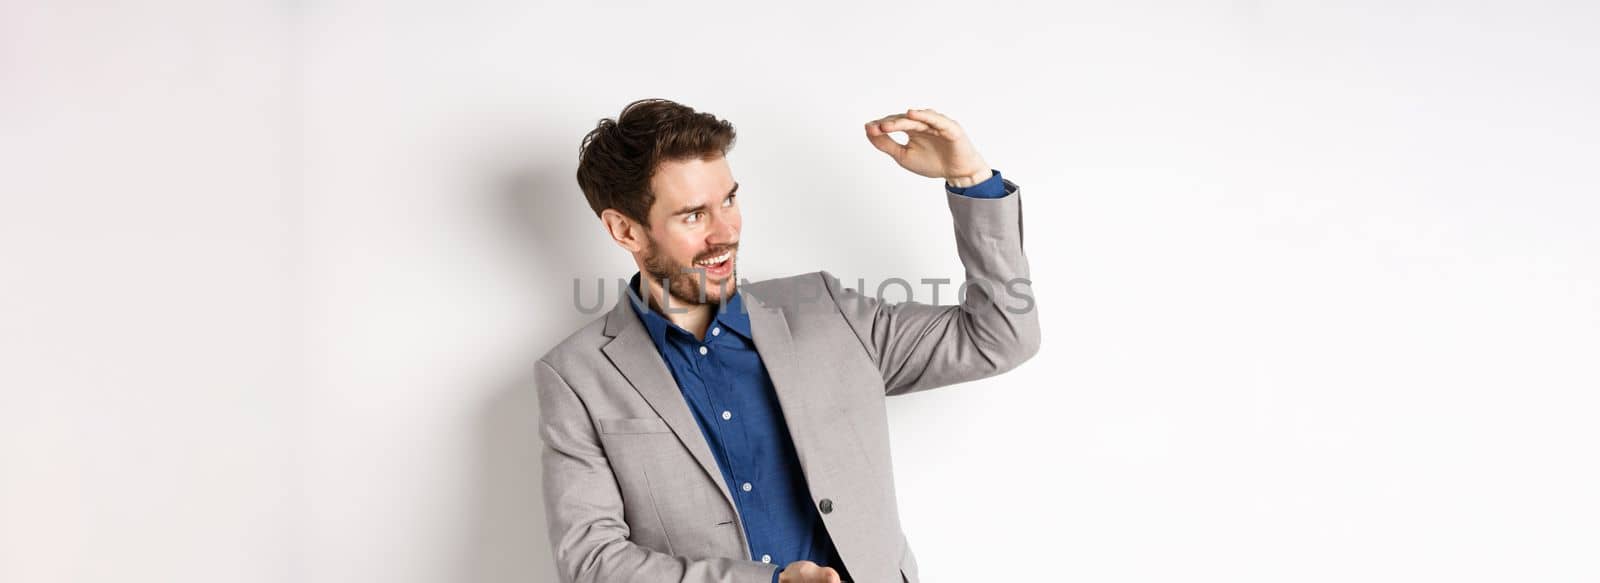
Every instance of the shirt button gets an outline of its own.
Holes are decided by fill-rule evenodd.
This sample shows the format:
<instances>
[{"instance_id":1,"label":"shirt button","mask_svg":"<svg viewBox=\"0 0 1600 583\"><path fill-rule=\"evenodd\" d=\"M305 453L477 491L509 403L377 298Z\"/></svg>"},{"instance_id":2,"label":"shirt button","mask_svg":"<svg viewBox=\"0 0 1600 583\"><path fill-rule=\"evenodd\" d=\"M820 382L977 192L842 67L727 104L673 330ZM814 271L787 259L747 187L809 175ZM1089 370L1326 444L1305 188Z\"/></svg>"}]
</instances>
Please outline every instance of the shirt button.
<instances>
[{"instance_id":1,"label":"shirt button","mask_svg":"<svg viewBox=\"0 0 1600 583\"><path fill-rule=\"evenodd\" d=\"M714 327L711 332L713 336L716 336L720 334L720 328L718 327Z\"/></svg>"},{"instance_id":2,"label":"shirt button","mask_svg":"<svg viewBox=\"0 0 1600 583\"><path fill-rule=\"evenodd\" d=\"M770 563L771 559L770 555L764 553L761 557L762 562L765 563Z\"/></svg>"},{"instance_id":3,"label":"shirt button","mask_svg":"<svg viewBox=\"0 0 1600 583\"><path fill-rule=\"evenodd\" d=\"M750 492L753 487L751 483L747 482L742 484L742 490L746 492Z\"/></svg>"},{"instance_id":4,"label":"shirt button","mask_svg":"<svg viewBox=\"0 0 1600 583\"><path fill-rule=\"evenodd\" d=\"M699 353L702 355L706 355L708 352L708 348L705 346L700 346L699 349Z\"/></svg>"},{"instance_id":5,"label":"shirt button","mask_svg":"<svg viewBox=\"0 0 1600 583\"><path fill-rule=\"evenodd\" d=\"M727 420L731 419L732 415L730 411L723 411L721 415L721 416L723 420Z\"/></svg>"}]
</instances>

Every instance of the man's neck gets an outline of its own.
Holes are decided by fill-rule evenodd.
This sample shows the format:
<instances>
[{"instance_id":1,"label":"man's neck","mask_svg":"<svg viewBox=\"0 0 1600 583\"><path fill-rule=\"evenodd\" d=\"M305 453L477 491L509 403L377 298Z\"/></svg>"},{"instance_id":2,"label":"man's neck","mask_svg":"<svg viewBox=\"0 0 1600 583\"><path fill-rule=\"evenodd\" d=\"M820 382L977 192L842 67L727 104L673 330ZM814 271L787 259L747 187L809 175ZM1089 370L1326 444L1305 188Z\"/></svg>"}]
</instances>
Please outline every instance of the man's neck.
<instances>
[{"instance_id":1,"label":"man's neck","mask_svg":"<svg viewBox=\"0 0 1600 583\"><path fill-rule=\"evenodd\" d=\"M706 304L692 304L670 296L659 284L652 282L650 300L651 308L677 326L691 333L698 339L703 339L714 313L714 306Z\"/></svg>"}]
</instances>

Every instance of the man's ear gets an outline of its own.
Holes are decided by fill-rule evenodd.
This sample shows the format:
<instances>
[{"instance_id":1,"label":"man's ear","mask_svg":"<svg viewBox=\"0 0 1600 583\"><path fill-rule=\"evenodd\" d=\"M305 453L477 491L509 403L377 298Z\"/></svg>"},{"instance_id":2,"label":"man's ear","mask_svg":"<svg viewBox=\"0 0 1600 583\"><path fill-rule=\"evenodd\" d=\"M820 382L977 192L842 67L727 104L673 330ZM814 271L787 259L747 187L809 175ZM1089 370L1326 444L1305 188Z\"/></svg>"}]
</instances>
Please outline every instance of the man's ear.
<instances>
[{"instance_id":1,"label":"man's ear","mask_svg":"<svg viewBox=\"0 0 1600 583\"><path fill-rule=\"evenodd\" d=\"M600 217L608 233L617 244L632 253L638 253L647 247L643 231L643 226L616 210L610 208L603 210Z\"/></svg>"}]
</instances>

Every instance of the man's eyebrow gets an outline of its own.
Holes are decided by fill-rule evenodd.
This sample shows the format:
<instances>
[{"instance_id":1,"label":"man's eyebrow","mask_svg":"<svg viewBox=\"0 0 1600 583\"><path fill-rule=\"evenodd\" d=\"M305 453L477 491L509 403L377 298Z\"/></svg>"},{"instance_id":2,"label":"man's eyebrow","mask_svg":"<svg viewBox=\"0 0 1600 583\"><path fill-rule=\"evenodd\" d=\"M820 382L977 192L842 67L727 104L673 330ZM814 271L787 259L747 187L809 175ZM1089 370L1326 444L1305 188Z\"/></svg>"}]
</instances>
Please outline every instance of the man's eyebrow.
<instances>
[{"instance_id":1,"label":"man's eyebrow","mask_svg":"<svg viewBox=\"0 0 1600 583\"><path fill-rule=\"evenodd\" d=\"M700 204L701 205L686 206L673 213L671 216L677 216L705 210L706 205ZM727 194L727 196L731 196L735 194L739 187L737 181Z\"/></svg>"}]
</instances>

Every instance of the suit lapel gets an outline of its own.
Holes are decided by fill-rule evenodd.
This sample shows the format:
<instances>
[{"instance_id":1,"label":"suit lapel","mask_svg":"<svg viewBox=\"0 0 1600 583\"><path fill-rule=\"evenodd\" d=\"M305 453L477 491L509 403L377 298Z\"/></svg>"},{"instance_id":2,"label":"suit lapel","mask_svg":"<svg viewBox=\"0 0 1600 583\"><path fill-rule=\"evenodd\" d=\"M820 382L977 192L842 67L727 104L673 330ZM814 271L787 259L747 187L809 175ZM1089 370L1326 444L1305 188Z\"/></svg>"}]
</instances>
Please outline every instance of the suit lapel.
<instances>
[{"instance_id":1,"label":"suit lapel","mask_svg":"<svg viewBox=\"0 0 1600 583\"><path fill-rule=\"evenodd\" d=\"M614 337L601 349L610 360L667 424L720 490L730 506L736 508L707 442L675 381L642 323L629 305L630 298L625 295L607 317L606 334Z\"/></svg>"},{"instance_id":2,"label":"suit lapel","mask_svg":"<svg viewBox=\"0 0 1600 583\"><path fill-rule=\"evenodd\" d=\"M829 419L819 417L828 413L816 410L824 405L813 392L807 390L806 373L797 355L788 321L789 313L781 296L768 299L758 295L747 293L748 288L741 288L741 295L756 300L755 304L746 303L750 320L752 337L774 387L793 443L805 475L809 477L817 476L813 469L820 469L809 454L812 449L813 431Z\"/></svg>"}]
</instances>

